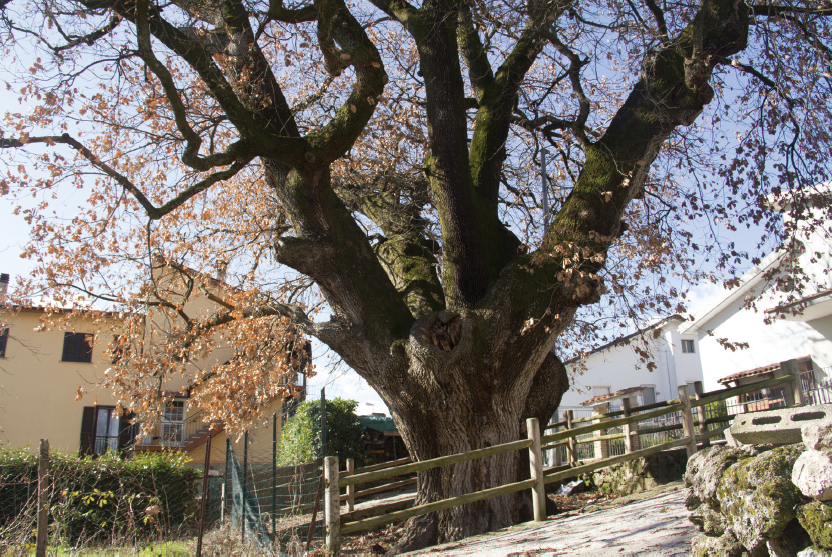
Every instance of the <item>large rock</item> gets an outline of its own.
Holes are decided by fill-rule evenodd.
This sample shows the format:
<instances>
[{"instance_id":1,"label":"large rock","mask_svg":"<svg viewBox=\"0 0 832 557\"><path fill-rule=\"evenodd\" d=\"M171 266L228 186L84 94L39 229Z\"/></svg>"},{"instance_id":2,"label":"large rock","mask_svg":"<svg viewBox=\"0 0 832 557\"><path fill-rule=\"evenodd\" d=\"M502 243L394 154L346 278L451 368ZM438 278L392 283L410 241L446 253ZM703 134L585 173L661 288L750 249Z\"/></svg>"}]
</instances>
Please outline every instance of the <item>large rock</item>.
<instances>
[{"instance_id":1,"label":"large rock","mask_svg":"<svg viewBox=\"0 0 832 557\"><path fill-rule=\"evenodd\" d=\"M696 557L702 557L716 555L730 557L737 557L743 554L743 547L731 533L727 532L721 536L715 536L701 535L694 538L692 542L691 553Z\"/></svg>"},{"instance_id":2,"label":"large rock","mask_svg":"<svg viewBox=\"0 0 832 557\"><path fill-rule=\"evenodd\" d=\"M787 526L784 532L777 538L767 540L766 545L766 549L770 557L793 557L805 548L811 547L812 541L797 519L793 519Z\"/></svg>"},{"instance_id":3,"label":"large rock","mask_svg":"<svg viewBox=\"0 0 832 557\"><path fill-rule=\"evenodd\" d=\"M827 450L821 451L811 449L806 451L796 460L792 472L792 481L805 496L821 501L827 501L832 500L832 451Z\"/></svg>"},{"instance_id":4,"label":"large rock","mask_svg":"<svg viewBox=\"0 0 832 557\"><path fill-rule=\"evenodd\" d=\"M797 553L797 557L828 557L832 556L832 552L827 551L819 549L813 547L809 547Z\"/></svg>"},{"instance_id":5,"label":"large rock","mask_svg":"<svg viewBox=\"0 0 832 557\"><path fill-rule=\"evenodd\" d=\"M818 423L806 424L801 427L801 434L803 443L808 449L822 451L826 449L832 449L832 421L825 421Z\"/></svg>"},{"instance_id":6,"label":"large rock","mask_svg":"<svg viewBox=\"0 0 832 557\"><path fill-rule=\"evenodd\" d=\"M689 520L697 526L699 530L711 536L722 536L725 532L725 521L721 514L711 509L705 505L701 505L695 509L689 517Z\"/></svg>"},{"instance_id":7,"label":"large rock","mask_svg":"<svg viewBox=\"0 0 832 557\"><path fill-rule=\"evenodd\" d=\"M798 518L801 525L808 533L814 546L819 549L832 550L832 507L825 503L818 501L814 501L799 508L797 512Z\"/></svg>"},{"instance_id":8,"label":"large rock","mask_svg":"<svg viewBox=\"0 0 832 557\"><path fill-rule=\"evenodd\" d=\"M658 486L682 479L686 468L687 456L686 449L681 449L666 451L607 467L592 473L592 481L599 491L621 495L626 495L642 492Z\"/></svg>"},{"instance_id":9,"label":"large rock","mask_svg":"<svg viewBox=\"0 0 832 557\"><path fill-rule=\"evenodd\" d=\"M704 504L712 510L718 512L720 507L717 495L717 489L725 471L740 459L749 457L758 454L758 449L751 446L737 448L720 446L711 446L696 453L689 459L684 477L685 486L689 488L685 503L689 510L693 510Z\"/></svg>"},{"instance_id":10,"label":"large rock","mask_svg":"<svg viewBox=\"0 0 832 557\"><path fill-rule=\"evenodd\" d=\"M769 540L775 540L782 535L791 521L796 518L795 509L802 499L801 493L790 480L794 463L804 448L801 444L772 449L755 457L742 458L725 470L716 492L720 511L739 542L751 553L763 550Z\"/></svg>"}]
</instances>

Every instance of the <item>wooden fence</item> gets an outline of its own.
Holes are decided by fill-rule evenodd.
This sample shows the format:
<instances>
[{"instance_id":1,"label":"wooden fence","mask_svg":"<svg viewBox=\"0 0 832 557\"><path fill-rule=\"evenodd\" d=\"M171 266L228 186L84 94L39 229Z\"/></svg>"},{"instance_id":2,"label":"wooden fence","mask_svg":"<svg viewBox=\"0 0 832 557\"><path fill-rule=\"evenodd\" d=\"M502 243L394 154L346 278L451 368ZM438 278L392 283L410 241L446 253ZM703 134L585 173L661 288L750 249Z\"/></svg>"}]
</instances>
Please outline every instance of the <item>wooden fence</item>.
<instances>
[{"instance_id":1,"label":"wooden fence","mask_svg":"<svg viewBox=\"0 0 832 557\"><path fill-rule=\"evenodd\" d=\"M541 436L538 420L534 418L527 419L527 438L495 446L413 463L409 458L356 470L348 463L346 472L339 472L337 456L324 458L326 541L328 553L339 554L341 535L361 531L481 500L529 489L532 493L534 521L545 521L545 485L580 475L615 464L639 458L684 445L689 457L697 451L697 444L721 434L727 426L708 431L708 424L727 422L736 416L728 415L701 421L694 419L693 409L753 391L788 383L799 386L799 374L791 374L735 388L696 394L691 401L686 386L679 387L677 399L634 408L625 403L622 410L573 421L569 412L564 421L548 425L545 429L560 428L564 430ZM529 450L530 479L363 519L341 522L341 501L346 501L352 511L355 498L414 483L414 478L356 492L354 487L362 483L377 481L518 450ZM577 436L623 426L624 433L609 435L596 435L591 442L623 438L628 451L622 455L594 460L582 465L574 459ZM635 447L632 440L639 435L682 428L684 437L643 449ZM568 465L543 469L542 451L565 444L571 461ZM679 411L682 417L682 424L638 430L637 423ZM341 497L340 490L347 487L347 494ZM790 366L783 366L784 371L791 371Z\"/></svg>"}]
</instances>

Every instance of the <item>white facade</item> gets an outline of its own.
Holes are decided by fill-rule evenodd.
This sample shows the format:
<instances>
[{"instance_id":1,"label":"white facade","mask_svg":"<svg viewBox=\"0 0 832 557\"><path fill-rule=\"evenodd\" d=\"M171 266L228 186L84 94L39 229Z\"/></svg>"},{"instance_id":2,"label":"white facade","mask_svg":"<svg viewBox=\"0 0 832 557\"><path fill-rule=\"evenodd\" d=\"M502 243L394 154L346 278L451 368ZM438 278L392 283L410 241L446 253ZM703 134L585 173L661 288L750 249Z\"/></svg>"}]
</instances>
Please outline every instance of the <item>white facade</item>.
<instances>
[{"instance_id":1,"label":"white facade","mask_svg":"<svg viewBox=\"0 0 832 557\"><path fill-rule=\"evenodd\" d=\"M652 387L654 400L650 400L650 389L643 395L639 395L639 405L677 398L677 386L704 380L699 357L699 341L696 335L679 334L678 328L683 319L678 316L672 316L646 329L640 335L631 335L594 351L581 362L571 362L566 365L570 375L571 388L563 396L559 409L559 417L563 410L580 409L585 412L590 411L591 407L582 407L581 403L593 397L635 387ZM636 346L646 350L656 367L651 370L636 351ZM683 352L683 340L692 341L693 352ZM586 369L581 373L581 366Z\"/></svg>"},{"instance_id":2,"label":"white facade","mask_svg":"<svg viewBox=\"0 0 832 557\"><path fill-rule=\"evenodd\" d=\"M813 188L812 205L807 211L808 216L825 220L826 226L798 226L797 243L791 251L781 251L770 255L741 279L740 284L716 303L700 312L694 320L679 327L683 335L698 338L706 391L719 388L718 379L732 374L796 358L811 356L815 369L828 371L821 376L828 377L832 365L832 278L829 273L832 268L832 223L826 218L832 191L829 183ZM789 270L796 261L810 278L806 291L788 293L788 281L778 283L777 279L787 277ZM772 209L783 212L785 222L790 223L790 202L769 202ZM733 350L724 348L720 340L732 343L748 343L748 348ZM756 309L743 308L746 299L756 298ZM766 317L773 318L773 322L766 324Z\"/></svg>"}]
</instances>

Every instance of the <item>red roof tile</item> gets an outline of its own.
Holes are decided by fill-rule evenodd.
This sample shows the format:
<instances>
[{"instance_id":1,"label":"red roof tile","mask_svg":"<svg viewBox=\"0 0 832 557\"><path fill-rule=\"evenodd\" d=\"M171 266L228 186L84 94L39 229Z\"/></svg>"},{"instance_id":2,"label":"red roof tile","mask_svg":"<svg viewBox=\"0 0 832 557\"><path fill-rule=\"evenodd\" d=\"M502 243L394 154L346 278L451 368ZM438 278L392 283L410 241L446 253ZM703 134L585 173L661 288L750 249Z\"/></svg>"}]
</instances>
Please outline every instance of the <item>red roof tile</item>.
<instances>
[{"instance_id":1,"label":"red roof tile","mask_svg":"<svg viewBox=\"0 0 832 557\"><path fill-rule=\"evenodd\" d=\"M643 391L646 387L632 387L617 391L613 393L596 396L581 403L582 406L593 405L608 400L624 397L624 395L635 393Z\"/></svg>"},{"instance_id":2,"label":"red roof tile","mask_svg":"<svg viewBox=\"0 0 832 557\"><path fill-rule=\"evenodd\" d=\"M770 364L743 371L724 377L718 380L718 383L725 385L730 382L737 381L743 378L764 375L772 372L772 374L780 369L780 362L774 364ZM805 361L811 359L811 356L806 356L796 359L800 361Z\"/></svg>"}]
</instances>

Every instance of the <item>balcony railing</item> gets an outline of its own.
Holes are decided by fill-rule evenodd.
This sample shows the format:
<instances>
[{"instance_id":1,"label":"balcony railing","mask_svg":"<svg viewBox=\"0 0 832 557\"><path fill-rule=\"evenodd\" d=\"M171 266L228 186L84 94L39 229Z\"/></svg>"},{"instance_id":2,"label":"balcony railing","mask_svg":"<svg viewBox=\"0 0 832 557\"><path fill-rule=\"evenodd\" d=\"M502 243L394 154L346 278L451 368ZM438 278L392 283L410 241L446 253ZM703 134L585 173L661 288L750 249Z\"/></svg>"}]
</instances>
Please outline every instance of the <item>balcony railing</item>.
<instances>
[{"instance_id":1,"label":"balcony railing","mask_svg":"<svg viewBox=\"0 0 832 557\"><path fill-rule=\"evenodd\" d=\"M183 421L168 421L164 420L160 423L154 424L149 434L141 437L137 445L140 447L157 446L172 447L184 447L189 440L197 436L208 428L210 423L205 420L205 415L201 409L187 418Z\"/></svg>"}]
</instances>

